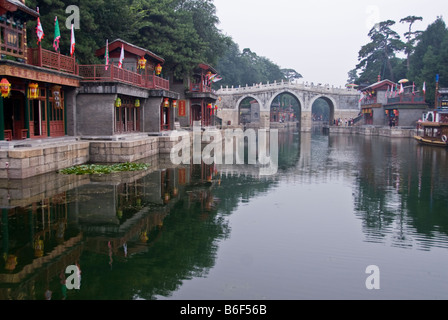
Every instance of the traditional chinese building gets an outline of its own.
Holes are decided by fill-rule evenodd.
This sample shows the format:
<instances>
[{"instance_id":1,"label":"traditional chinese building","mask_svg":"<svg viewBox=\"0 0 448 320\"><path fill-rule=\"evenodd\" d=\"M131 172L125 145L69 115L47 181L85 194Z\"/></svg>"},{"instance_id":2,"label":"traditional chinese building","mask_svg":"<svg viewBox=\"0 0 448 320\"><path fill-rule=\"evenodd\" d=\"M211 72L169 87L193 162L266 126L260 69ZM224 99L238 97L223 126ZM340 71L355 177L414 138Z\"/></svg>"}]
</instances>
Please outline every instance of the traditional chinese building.
<instances>
[{"instance_id":1,"label":"traditional chinese building","mask_svg":"<svg viewBox=\"0 0 448 320\"><path fill-rule=\"evenodd\" d=\"M425 101L425 94L415 89L415 85L411 85L409 86L404 86L401 93L399 93L395 96L389 96L387 102L384 106L385 120L385 124L391 126L414 127L419 119L421 119L423 113L427 111L428 105Z\"/></svg>"},{"instance_id":2,"label":"traditional chinese building","mask_svg":"<svg viewBox=\"0 0 448 320\"><path fill-rule=\"evenodd\" d=\"M213 81L213 77L217 75L217 71L209 65L201 63L194 71L191 77L184 80L181 86L178 86L178 90L181 96L181 100L179 102L176 116L181 126L186 127L192 126L196 123L201 125L203 127L217 125L219 120L216 117L216 106L217 96L212 88Z\"/></svg>"},{"instance_id":3,"label":"traditional chinese building","mask_svg":"<svg viewBox=\"0 0 448 320\"><path fill-rule=\"evenodd\" d=\"M363 99L361 101L361 111L363 115L363 125L384 125L384 114L383 105L387 103L388 96L388 92L391 88L395 88L396 84L389 80L382 80L368 86L361 90L364 95Z\"/></svg>"},{"instance_id":4,"label":"traditional chinese building","mask_svg":"<svg viewBox=\"0 0 448 320\"><path fill-rule=\"evenodd\" d=\"M26 25L29 20L36 20L40 14L26 6L23 1L13 0L0 0L0 32L1 36L0 49L0 77L1 81L0 114L0 140L19 140L29 138L35 138L58 137L66 135L68 130L67 119L67 109L73 107L76 90L80 85L79 78L76 74L76 66L74 57L62 55L58 52L54 52L43 49L39 44L36 48L27 48Z\"/></svg>"},{"instance_id":5,"label":"traditional chinese building","mask_svg":"<svg viewBox=\"0 0 448 320\"><path fill-rule=\"evenodd\" d=\"M105 59L109 54L109 63L98 65L79 65L79 74L82 78L81 87L77 96L77 107L75 113L76 123L74 135L99 137L144 132L157 132L174 129L174 115L173 110L176 106L179 94L170 90L170 82L162 77L162 66L165 60L148 50L134 45L120 39L116 39L96 51L96 56Z\"/></svg>"},{"instance_id":6,"label":"traditional chinese building","mask_svg":"<svg viewBox=\"0 0 448 320\"><path fill-rule=\"evenodd\" d=\"M361 111L363 115L363 125L390 126L400 126L402 127L415 126L416 122L428 108L424 95L413 85L404 86L403 83L398 84L388 80L382 80L363 89L364 98L361 101Z\"/></svg>"}]
</instances>

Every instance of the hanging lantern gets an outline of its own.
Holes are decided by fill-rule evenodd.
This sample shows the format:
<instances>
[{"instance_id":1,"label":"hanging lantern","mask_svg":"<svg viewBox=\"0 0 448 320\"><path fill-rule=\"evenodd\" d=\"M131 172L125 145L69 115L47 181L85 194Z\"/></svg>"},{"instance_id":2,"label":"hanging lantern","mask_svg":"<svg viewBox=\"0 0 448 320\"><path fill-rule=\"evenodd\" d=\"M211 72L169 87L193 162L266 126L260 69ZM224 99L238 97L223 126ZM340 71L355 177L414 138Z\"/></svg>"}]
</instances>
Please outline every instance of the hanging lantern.
<instances>
[{"instance_id":1,"label":"hanging lantern","mask_svg":"<svg viewBox=\"0 0 448 320\"><path fill-rule=\"evenodd\" d=\"M169 107L169 99L167 98L165 98L163 104L164 107L167 108Z\"/></svg>"},{"instance_id":2,"label":"hanging lantern","mask_svg":"<svg viewBox=\"0 0 448 320\"><path fill-rule=\"evenodd\" d=\"M1 95L3 98L7 98L9 96L11 88L10 89L11 85L9 82L6 78L3 78L0 82Z\"/></svg>"},{"instance_id":3,"label":"hanging lantern","mask_svg":"<svg viewBox=\"0 0 448 320\"><path fill-rule=\"evenodd\" d=\"M155 69L156 75L160 75L161 74L162 68L160 64L158 64Z\"/></svg>"},{"instance_id":4,"label":"hanging lantern","mask_svg":"<svg viewBox=\"0 0 448 320\"><path fill-rule=\"evenodd\" d=\"M30 99L37 99L39 95L38 92L38 84L36 83L31 83L29 84L28 97Z\"/></svg>"},{"instance_id":5,"label":"hanging lantern","mask_svg":"<svg viewBox=\"0 0 448 320\"><path fill-rule=\"evenodd\" d=\"M206 106L210 109L212 109L212 104L210 103Z\"/></svg>"},{"instance_id":6,"label":"hanging lantern","mask_svg":"<svg viewBox=\"0 0 448 320\"><path fill-rule=\"evenodd\" d=\"M387 110L385 110L385 114L388 115L389 113L389 111Z\"/></svg>"},{"instance_id":7,"label":"hanging lantern","mask_svg":"<svg viewBox=\"0 0 448 320\"><path fill-rule=\"evenodd\" d=\"M172 105L173 108L176 108L177 106L177 100L173 100Z\"/></svg>"},{"instance_id":8,"label":"hanging lantern","mask_svg":"<svg viewBox=\"0 0 448 320\"><path fill-rule=\"evenodd\" d=\"M60 93L61 86L53 86L51 89L54 102L54 105L56 109L63 109L63 107L61 101L61 91Z\"/></svg>"},{"instance_id":9,"label":"hanging lantern","mask_svg":"<svg viewBox=\"0 0 448 320\"><path fill-rule=\"evenodd\" d=\"M122 103L120 98L118 96L117 99L115 101L115 107L117 107L117 108L121 107Z\"/></svg>"},{"instance_id":10,"label":"hanging lantern","mask_svg":"<svg viewBox=\"0 0 448 320\"><path fill-rule=\"evenodd\" d=\"M146 61L148 61L143 57L141 57L138 61L138 68L141 69L145 69L146 65Z\"/></svg>"},{"instance_id":11,"label":"hanging lantern","mask_svg":"<svg viewBox=\"0 0 448 320\"><path fill-rule=\"evenodd\" d=\"M134 105L134 106L138 108L139 106L140 108L140 100L138 99L136 99Z\"/></svg>"}]
</instances>

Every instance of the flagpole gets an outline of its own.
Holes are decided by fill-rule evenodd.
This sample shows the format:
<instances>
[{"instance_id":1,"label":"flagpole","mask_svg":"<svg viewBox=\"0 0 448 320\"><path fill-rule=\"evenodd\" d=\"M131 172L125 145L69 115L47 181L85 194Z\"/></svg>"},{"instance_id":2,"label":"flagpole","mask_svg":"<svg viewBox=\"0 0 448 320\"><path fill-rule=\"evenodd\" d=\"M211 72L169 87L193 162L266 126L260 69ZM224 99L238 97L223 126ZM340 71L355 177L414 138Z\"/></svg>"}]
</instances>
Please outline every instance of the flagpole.
<instances>
[{"instance_id":1,"label":"flagpole","mask_svg":"<svg viewBox=\"0 0 448 320\"><path fill-rule=\"evenodd\" d=\"M438 107L438 97L439 81L439 74L437 74L436 77L436 82L435 97L435 109L439 108Z\"/></svg>"}]
</instances>

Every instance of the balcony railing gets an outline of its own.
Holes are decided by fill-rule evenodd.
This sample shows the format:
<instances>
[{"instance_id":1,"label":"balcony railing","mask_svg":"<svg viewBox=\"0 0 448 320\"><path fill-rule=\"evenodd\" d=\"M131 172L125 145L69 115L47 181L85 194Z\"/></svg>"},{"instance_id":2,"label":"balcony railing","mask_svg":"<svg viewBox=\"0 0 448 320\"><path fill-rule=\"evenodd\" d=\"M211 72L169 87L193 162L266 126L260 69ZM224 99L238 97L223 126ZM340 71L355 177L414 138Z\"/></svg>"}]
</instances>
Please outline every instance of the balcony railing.
<instances>
[{"instance_id":1,"label":"balcony railing","mask_svg":"<svg viewBox=\"0 0 448 320\"><path fill-rule=\"evenodd\" d=\"M200 93L209 92L213 92L212 88L201 83L194 83L190 84L190 91L193 92L202 92Z\"/></svg>"},{"instance_id":2,"label":"balcony railing","mask_svg":"<svg viewBox=\"0 0 448 320\"><path fill-rule=\"evenodd\" d=\"M169 90L169 81L160 77L153 75L146 76L124 69L116 67L118 66L110 65L106 71L105 65L79 65L78 69L79 71L79 76L83 77L85 81L93 81L97 82L106 81L118 81L129 84L149 89L164 89Z\"/></svg>"},{"instance_id":3,"label":"balcony railing","mask_svg":"<svg viewBox=\"0 0 448 320\"><path fill-rule=\"evenodd\" d=\"M387 103L388 104L399 103L416 104L420 104L425 103L425 98L422 96L418 94L414 94L410 93L412 94L400 94L399 96L391 98L388 98Z\"/></svg>"},{"instance_id":4,"label":"balcony railing","mask_svg":"<svg viewBox=\"0 0 448 320\"><path fill-rule=\"evenodd\" d=\"M377 97L375 96L371 96L373 97L367 97L362 100L361 103L362 106L377 104Z\"/></svg>"},{"instance_id":5,"label":"balcony railing","mask_svg":"<svg viewBox=\"0 0 448 320\"><path fill-rule=\"evenodd\" d=\"M0 16L0 55L12 56L16 58L25 60L25 35L26 31L23 29L23 25L19 25L15 22Z\"/></svg>"},{"instance_id":6,"label":"balcony railing","mask_svg":"<svg viewBox=\"0 0 448 320\"><path fill-rule=\"evenodd\" d=\"M76 74L76 62L74 57L63 55L59 53L43 49L39 46L38 48L28 48L28 64L36 66L43 67L73 74Z\"/></svg>"}]
</instances>

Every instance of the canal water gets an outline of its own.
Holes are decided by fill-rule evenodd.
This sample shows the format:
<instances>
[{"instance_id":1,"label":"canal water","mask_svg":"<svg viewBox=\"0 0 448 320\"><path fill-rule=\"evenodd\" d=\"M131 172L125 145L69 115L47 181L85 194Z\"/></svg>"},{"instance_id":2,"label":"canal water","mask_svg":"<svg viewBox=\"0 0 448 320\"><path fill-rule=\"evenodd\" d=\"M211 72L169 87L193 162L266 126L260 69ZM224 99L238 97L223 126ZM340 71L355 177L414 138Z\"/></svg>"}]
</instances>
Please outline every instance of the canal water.
<instances>
[{"instance_id":1,"label":"canal water","mask_svg":"<svg viewBox=\"0 0 448 320\"><path fill-rule=\"evenodd\" d=\"M448 150L417 145L412 139L394 139L353 135L324 135L319 131L307 133L287 131L279 133L279 169L274 176L259 176L257 167L249 165L172 165L168 158L144 159L153 166L147 171L98 176L70 176L54 174L20 182L2 181L1 259L0 266L0 298L5 299L132 300L241 300L366 299L448 299ZM80 272L65 272L70 265L77 265ZM79 289L69 287L79 281Z\"/></svg>"}]
</instances>

